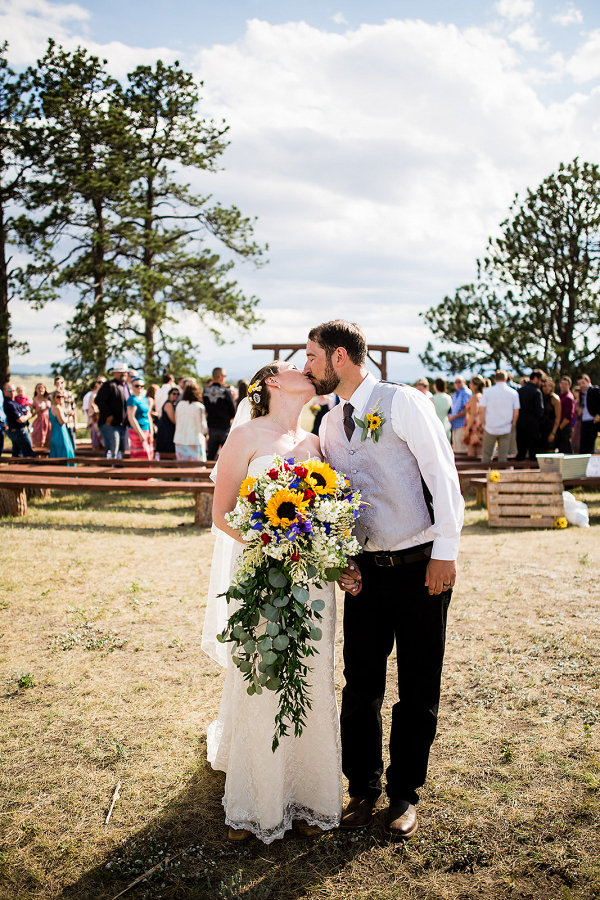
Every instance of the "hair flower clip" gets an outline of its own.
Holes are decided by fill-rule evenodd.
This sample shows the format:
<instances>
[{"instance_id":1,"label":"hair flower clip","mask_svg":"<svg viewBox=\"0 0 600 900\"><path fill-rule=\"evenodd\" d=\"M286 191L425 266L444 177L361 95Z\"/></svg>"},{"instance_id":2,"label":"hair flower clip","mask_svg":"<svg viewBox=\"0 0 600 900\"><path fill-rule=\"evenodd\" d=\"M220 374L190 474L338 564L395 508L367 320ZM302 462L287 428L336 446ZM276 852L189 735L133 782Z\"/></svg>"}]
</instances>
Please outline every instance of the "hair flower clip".
<instances>
[{"instance_id":1,"label":"hair flower clip","mask_svg":"<svg viewBox=\"0 0 600 900\"><path fill-rule=\"evenodd\" d=\"M260 404L261 398L262 384L258 381L249 385L248 391L249 399L256 404Z\"/></svg>"}]
</instances>

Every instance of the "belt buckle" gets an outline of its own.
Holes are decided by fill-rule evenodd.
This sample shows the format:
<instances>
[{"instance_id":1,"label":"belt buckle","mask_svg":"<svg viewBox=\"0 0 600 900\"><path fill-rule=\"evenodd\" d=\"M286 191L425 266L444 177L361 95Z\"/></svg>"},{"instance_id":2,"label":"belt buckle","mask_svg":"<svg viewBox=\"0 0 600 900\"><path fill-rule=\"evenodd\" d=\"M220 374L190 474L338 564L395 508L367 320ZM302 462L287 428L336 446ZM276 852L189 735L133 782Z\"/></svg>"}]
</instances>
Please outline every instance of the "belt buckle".
<instances>
[{"instance_id":1,"label":"belt buckle","mask_svg":"<svg viewBox=\"0 0 600 900\"><path fill-rule=\"evenodd\" d=\"M391 554L381 553L375 553L375 562L377 566L382 567L393 567L395 564L394 560Z\"/></svg>"}]
</instances>

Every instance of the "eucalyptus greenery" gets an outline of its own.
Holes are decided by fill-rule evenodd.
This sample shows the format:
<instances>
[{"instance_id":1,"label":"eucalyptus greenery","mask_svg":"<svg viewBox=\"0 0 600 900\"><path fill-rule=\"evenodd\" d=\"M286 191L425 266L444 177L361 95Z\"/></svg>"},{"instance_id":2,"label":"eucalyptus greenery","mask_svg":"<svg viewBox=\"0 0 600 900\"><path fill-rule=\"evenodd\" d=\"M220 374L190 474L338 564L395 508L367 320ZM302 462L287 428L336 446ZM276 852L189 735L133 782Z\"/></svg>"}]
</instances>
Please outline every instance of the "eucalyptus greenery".
<instances>
[{"instance_id":1,"label":"eucalyptus greenery","mask_svg":"<svg viewBox=\"0 0 600 900\"><path fill-rule=\"evenodd\" d=\"M286 736L293 725L295 737L300 737L306 724L306 715L311 706L307 678L310 669L306 662L319 651L313 644L321 639L322 632L318 625L325 603L321 598L310 601L308 584L293 583L288 565L265 557L251 576L229 588L226 593L227 601L240 603L238 609L230 616L227 626L218 639L221 643L233 642L232 659L248 683L247 694L262 694L264 688L280 693L272 746L273 753L278 748L280 738ZM325 569L326 580L335 581L341 576L341 569ZM307 568L308 579L313 579L318 572L314 565Z\"/></svg>"}]
</instances>

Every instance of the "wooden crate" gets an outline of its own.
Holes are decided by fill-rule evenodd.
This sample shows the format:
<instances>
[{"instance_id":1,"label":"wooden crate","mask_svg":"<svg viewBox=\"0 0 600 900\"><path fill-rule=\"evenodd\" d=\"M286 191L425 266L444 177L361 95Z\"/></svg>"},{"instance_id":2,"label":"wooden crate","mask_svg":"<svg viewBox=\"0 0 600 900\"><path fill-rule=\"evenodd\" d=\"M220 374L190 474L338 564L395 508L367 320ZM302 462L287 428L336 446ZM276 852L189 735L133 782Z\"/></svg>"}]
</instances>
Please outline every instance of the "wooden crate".
<instances>
[{"instance_id":1,"label":"wooden crate","mask_svg":"<svg viewBox=\"0 0 600 900\"><path fill-rule=\"evenodd\" d=\"M499 471L499 481L492 481L488 473L487 486L488 523L492 527L504 526L509 527L538 528L554 527L556 517L563 517L565 513L562 495L563 485L560 473L543 473L539 471Z\"/></svg>"}]
</instances>

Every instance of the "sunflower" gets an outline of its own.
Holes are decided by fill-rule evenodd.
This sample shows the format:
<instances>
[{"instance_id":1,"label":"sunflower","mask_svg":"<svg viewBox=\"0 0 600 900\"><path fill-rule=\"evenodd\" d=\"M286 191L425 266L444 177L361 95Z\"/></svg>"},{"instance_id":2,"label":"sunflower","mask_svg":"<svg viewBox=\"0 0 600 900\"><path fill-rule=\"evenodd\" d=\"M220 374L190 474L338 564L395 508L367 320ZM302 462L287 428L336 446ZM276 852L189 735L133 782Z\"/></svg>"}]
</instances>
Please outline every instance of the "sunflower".
<instances>
[{"instance_id":1,"label":"sunflower","mask_svg":"<svg viewBox=\"0 0 600 900\"><path fill-rule=\"evenodd\" d=\"M567 528L568 524L568 520L564 517L556 517L554 523L554 527L560 529Z\"/></svg>"},{"instance_id":2,"label":"sunflower","mask_svg":"<svg viewBox=\"0 0 600 900\"><path fill-rule=\"evenodd\" d=\"M500 472L496 470L493 470L489 471L489 480L494 483L498 483L500 480Z\"/></svg>"},{"instance_id":3,"label":"sunflower","mask_svg":"<svg viewBox=\"0 0 600 900\"><path fill-rule=\"evenodd\" d=\"M299 492L286 489L281 489L274 494L268 502L265 509L265 513L271 525L286 528L290 526L296 519L298 513L304 513L308 505L308 501L304 500L303 495Z\"/></svg>"},{"instance_id":4,"label":"sunflower","mask_svg":"<svg viewBox=\"0 0 600 900\"><path fill-rule=\"evenodd\" d=\"M380 416L376 414L367 414L365 418L366 418L370 430L375 431L379 429L382 424L382 420Z\"/></svg>"},{"instance_id":5,"label":"sunflower","mask_svg":"<svg viewBox=\"0 0 600 900\"><path fill-rule=\"evenodd\" d=\"M248 496L253 490L256 482L256 479L249 476L241 483L240 489L239 496L243 498Z\"/></svg>"},{"instance_id":6,"label":"sunflower","mask_svg":"<svg viewBox=\"0 0 600 900\"><path fill-rule=\"evenodd\" d=\"M326 463L318 460L312 460L304 463L308 473L305 480L316 493L323 495L336 493L337 485L337 480L336 475L332 468Z\"/></svg>"}]
</instances>

